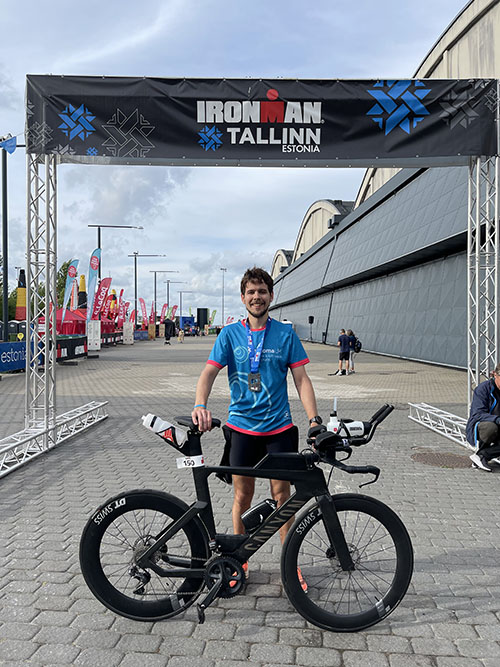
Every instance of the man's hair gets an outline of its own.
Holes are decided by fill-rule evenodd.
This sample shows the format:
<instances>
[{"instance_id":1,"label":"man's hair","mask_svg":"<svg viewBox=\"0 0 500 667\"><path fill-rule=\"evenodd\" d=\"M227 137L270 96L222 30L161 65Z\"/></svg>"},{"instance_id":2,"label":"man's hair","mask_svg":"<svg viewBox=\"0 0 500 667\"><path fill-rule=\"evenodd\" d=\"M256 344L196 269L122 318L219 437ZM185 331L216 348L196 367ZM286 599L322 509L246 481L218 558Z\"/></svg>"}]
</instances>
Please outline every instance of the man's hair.
<instances>
[{"instance_id":1,"label":"man's hair","mask_svg":"<svg viewBox=\"0 0 500 667\"><path fill-rule=\"evenodd\" d=\"M244 295L248 283L253 282L262 282L266 284L268 288L270 293L273 293L273 280L271 276L264 269L253 266L255 267L247 269L242 278L240 287L242 296Z\"/></svg>"},{"instance_id":2,"label":"man's hair","mask_svg":"<svg viewBox=\"0 0 500 667\"><path fill-rule=\"evenodd\" d=\"M500 361L496 366L493 372L498 375L500 375Z\"/></svg>"},{"instance_id":3,"label":"man's hair","mask_svg":"<svg viewBox=\"0 0 500 667\"><path fill-rule=\"evenodd\" d=\"M340 333L342 334L343 332L345 335L345 329L340 329Z\"/></svg>"},{"instance_id":4,"label":"man's hair","mask_svg":"<svg viewBox=\"0 0 500 667\"><path fill-rule=\"evenodd\" d=\"M352 336L353 335L353 331L350 329L348 329L346 333L348 336Z\"/></svg>"}]
</instances>

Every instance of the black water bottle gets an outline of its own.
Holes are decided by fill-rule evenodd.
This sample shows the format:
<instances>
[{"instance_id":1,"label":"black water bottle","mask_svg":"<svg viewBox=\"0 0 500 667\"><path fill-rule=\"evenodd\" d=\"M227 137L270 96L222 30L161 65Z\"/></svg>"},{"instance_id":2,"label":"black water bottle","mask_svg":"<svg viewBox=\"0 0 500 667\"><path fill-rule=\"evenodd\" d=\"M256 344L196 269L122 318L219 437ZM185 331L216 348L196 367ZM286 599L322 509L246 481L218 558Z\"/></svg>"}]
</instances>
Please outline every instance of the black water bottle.
<instances>
[{"instance_id":1,"label":"black water bottle","mask_svg":"<svg viewBox=\"0 0 500 667\"><path fill-rule=\"evenodd\" d=\"M271 499L267 499L250 508L241 515L241 519L247 533L251 533L255 531L272 512L277 508L277 502Z\"/></svg>"}]
</instances>

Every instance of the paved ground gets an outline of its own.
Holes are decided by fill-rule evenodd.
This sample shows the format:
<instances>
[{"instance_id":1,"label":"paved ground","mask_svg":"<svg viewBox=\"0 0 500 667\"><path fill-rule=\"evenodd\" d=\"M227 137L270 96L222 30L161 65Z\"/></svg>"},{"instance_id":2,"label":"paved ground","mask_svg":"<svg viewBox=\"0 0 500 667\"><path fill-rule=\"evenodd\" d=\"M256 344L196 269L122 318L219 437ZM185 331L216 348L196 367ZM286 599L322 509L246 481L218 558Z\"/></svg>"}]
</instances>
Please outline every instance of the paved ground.
<instances>
[{"instance_id":1,"label":"paved ground","mask_svg":"<svg viewBox=\"0 0 500 667\"><path fill-rule=\"evenodd\" d=\"M317 391L321 413L327 416L333 395L339 396L340 413L345 417L368 418L383 402L393 402L397 408L368 447L356 452L356 462L378 464L383 470L379 483L362 490L385 501L399 513L409 530L415 547L415 573L408 595L394 614L373 628L356 634L329 633L306 623L289 604L280 585L278 564L279 542L274 537L251 561L251 578L245 595L215 603L207 612L206 624L199 626L194 609L171 621L144 624L120 618L100 606L83 582L78 563L79 536L89 515L104 499L126 488L150 487L167 490L188 500L191 496L191 475L175 468L175 453L142 427L139 417L148 411L167 417L189 413L193 402L195 381L207 357L211 340L189 339L182 345L164 346L161 341L104 349L98 359L81 361L77 367L58 367L58 413L96 399L109 400L109 419L0 480L1 523L0 528L0 665L53 665L206 667L268 667L272 665L403 667L497 667L500 663L500 521L498 507L500 476L463 468L426 466L411 459L415 453L453 452L467 458L464 449L408 420L407 401L422 401L465 415L466 373L360 353L355 376L333 378L335 350L316 344L306 345L311 361L309 371ZM0 438L22 428L24 376L12 375L0 382ZM231 490L215 480L212 485L221 533L230 528ZM224 419L227 402L226 380L219 377L210 402L214 414ZM219 460L221 445L219 433L212 432L204 438L206 455L211 462ZM356 481L339 473L333 481L337 490L356 490ZM291 405L302 436L306 430L305 418L296 399ZM259 498L268 496L264 482L258 484Z\"/></svg>"}]
</instances>

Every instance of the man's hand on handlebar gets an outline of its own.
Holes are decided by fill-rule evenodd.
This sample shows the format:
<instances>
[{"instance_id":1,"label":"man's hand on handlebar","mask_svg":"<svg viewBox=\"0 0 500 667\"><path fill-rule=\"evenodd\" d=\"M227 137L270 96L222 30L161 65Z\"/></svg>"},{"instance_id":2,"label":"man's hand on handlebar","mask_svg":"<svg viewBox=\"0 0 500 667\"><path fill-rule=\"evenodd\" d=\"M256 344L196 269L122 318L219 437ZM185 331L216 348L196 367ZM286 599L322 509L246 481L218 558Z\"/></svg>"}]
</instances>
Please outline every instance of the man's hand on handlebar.
<instances>
[{"instance_id":1,"label":"man's hand on handlebar","mask_svg":"<svg viewBox=\"0 0 500 667\"><path fill-rule=\"evenodd\" d=\"M206 408L198 406L193 409L191 415L193 423L196 424L200 432L204 432L212 430L212 415L210 411Z\"/></svg>"}]
</instances>

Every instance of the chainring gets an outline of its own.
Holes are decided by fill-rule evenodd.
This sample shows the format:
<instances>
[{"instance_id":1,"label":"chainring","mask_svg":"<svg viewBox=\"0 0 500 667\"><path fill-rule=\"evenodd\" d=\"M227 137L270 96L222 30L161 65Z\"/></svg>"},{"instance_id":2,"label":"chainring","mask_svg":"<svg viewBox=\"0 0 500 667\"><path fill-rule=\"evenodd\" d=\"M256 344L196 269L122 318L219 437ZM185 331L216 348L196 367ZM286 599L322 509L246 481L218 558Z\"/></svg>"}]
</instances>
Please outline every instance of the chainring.
<instances>
[{"instance_id":1,"label":"chainring","mask_svg":"<svg viewBox=\"0 0 500 667\"><path fill-rule=\"evenodd\" d=\"M207 562L204 577L206 585L210 590L218 581L222 580L222 585L217 597L226 598L230 598L239 594L243 589L246 579L242 564L237 560L228 556L212 556Z\"/></svg>"}]
</instances>

